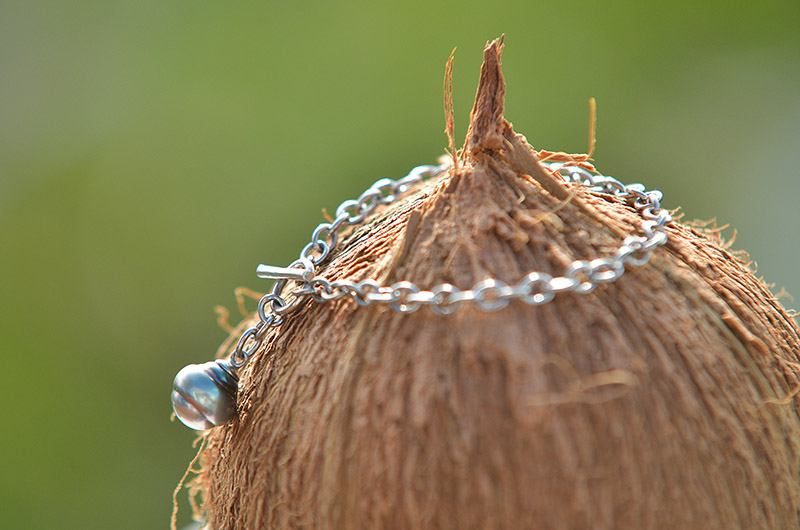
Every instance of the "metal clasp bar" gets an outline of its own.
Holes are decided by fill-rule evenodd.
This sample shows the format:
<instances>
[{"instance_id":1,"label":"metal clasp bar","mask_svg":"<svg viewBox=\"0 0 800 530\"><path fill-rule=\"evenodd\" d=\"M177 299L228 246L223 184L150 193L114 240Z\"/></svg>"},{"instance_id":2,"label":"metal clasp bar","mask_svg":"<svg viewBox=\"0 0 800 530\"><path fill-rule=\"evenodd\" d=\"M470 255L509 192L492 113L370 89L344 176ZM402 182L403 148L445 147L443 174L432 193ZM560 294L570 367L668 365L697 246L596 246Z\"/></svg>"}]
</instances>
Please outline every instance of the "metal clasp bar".
<instances>
[{"instance_id":1,"label":"metal clasp bar","mask_svg":"<svg viewBox=\"0 0 800 530\"><path fill-rule=\"evenodd\" d=\"M279 267L261 264L257 268L257 277L265 279L288 280L293 280L301 282L304 281L304 274L306 274L306 269L302 268L293 268Z\"/></svg>"}]
</instances>

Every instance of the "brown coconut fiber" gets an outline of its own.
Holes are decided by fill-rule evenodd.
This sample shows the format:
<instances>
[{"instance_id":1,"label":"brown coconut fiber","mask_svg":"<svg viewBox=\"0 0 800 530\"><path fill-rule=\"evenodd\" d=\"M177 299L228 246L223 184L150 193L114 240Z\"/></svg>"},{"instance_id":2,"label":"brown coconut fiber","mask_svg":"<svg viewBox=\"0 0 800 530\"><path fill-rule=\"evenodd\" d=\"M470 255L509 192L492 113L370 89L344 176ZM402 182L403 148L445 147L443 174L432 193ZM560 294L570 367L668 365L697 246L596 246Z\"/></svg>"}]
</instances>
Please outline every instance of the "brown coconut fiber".
<instances>
[{"instance_id":1,"label":"brown coconut fiber","mask_svg":"<svg viewBox=\"0 0 800 530\"><path fill-rule=\"evenodd\" d=\"M254 529L505 529L509 530L800 529L800 423L796 393L800 385L800 335L796 323L762 281L712 231L674 221L668 225L669 243L655 250L649 263L588 294L564 293L539 308L515 301L497 312L484 312L468 304L449 317L438 316L426 308L404 316L384 306L360 307L348 299L321 305L307 299L268 339L240 377L239 418L206 434L201 473L193 485L201 490L208 528L215 530ZM503 117L505 87L500 64L502 40L487 44L469 132L457 166L449 175L380 210L367 225L354 228L320 272L326 279L374 279L385 285L407 279L427 289L444 281L465 289L490 276L513 284L532 269L559 276L572 261L612 255L626 236L638 234L641 218L627 202L562 182L539 164L539 159L568 155L534 151ZM588 154L575 158L589 168Z\"/></svg>"}]
</instances>

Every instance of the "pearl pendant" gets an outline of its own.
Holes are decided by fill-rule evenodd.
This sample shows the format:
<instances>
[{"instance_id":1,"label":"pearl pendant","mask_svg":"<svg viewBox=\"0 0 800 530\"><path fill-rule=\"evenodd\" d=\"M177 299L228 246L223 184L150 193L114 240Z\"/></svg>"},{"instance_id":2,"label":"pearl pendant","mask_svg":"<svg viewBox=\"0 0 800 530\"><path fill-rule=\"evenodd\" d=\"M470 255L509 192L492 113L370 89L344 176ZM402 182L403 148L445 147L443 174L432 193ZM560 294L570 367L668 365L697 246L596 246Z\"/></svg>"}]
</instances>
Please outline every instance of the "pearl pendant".
<instances>
[{"instance_id":1,"label":"pearl pendant","mask_svg":"<svg viewBox=\"0 0 800 530\"><path fill-rule=\"evenodd\" d=\"M217 360L198 365L194 364L188 365L179 371L173 382L173 390L171 395L174 412L183 424L195 430L204 430L226 423L236 415L236 397L238 386L238 378L234 375L229 360Z\"/></svg>"}]
</instances>

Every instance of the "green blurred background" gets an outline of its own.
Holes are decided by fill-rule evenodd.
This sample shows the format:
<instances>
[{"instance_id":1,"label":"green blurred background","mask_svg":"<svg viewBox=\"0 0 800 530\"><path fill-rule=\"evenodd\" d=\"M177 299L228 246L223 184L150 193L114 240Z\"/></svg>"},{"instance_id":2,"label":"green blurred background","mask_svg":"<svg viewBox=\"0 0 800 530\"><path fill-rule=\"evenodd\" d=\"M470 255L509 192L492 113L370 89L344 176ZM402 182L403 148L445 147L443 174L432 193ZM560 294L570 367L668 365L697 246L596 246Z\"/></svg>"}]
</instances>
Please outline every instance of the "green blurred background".
<instances>
[{"instance_id":1,"label":"green blurred background","mask_svg":"<svg viewBox=\"0 0 800 530\"><path fill-rule=\"evenodd\" d=\"M800 139L800 4L797 0L749 2L473 2L279 2L119 1L27 2L4 0L0 5L0 325L6 411L0 446L0 527L12 529L126 529L167 528L173 489L194 453L192 432L170 419L169 389L175 372L187 363L209 360L226 334L215 324L214 305L234 306L234 287L266 288L254 275L256 263L285 264L295 257L326 207L329 211L379 177L400 177L414 165L434 162L445 146L442 94L443 63L457 45L454 80L457 134L463 139L485 41L506 32L507 117L536 147L581 152L587 149L588 97L598 98L597 167L627 182L639 181L664 190L668 207L682 206L688 218L716 218L739 229L735 248L750 250L766 279L800 296L798 235L800 187L797 155ZM180 524L190 521L184 492Z\"/></svg>"}]
</instances>

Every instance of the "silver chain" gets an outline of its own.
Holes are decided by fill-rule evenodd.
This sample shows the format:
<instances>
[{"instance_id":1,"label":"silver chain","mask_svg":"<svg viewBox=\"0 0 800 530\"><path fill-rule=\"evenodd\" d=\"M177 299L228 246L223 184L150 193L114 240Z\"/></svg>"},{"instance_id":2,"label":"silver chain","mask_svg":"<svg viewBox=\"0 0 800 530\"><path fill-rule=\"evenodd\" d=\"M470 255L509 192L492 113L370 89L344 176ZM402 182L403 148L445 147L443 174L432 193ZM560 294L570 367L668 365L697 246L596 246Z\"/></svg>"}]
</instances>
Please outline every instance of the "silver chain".
<instances>
[{"instance_id":1,"label":"silver chain","mask_svg":"<svg viewBox=\"0 0 800 530\"><path fill-rule=\"evenodd\" d=\"M555 162L543 164L567 182L579 184L591 191L609 194L630 200L643 219L640 228L643 235L626 237L612 256L588 260L576 260L569 265L563 275L554 277L543 272L531 271L512 286L498 279L484 279L465 291L445 282L426 291L410 281L401 281L384 287L371 279L356 281L346 279L330 281L316 274L316 267L327 259L339 241L339 236L347 227L362 224L379 205L391 204L427 180L440 176L450 168L448 164L416 167L406 176L397 180L379 179L356 199L348 200L338 206L334 221L319 224L312 233L311 240L302 250L299 257L287 267L258 266L258 277L277 280L271 292L258 302L258 323L243 333L230 357L230 364L237 370L244 366L262 344L269 329L282 323L285 315L297 307L304 298L309 297L320 303L349 298L362 306L384 304L401 313L410 313L425 305L438 315L450 315L465 303L472 303L481 310L494 311L503 308L514 298L531 305L541 305L551 301L556 294L567 291L589 293L602 283L613 282L625 273L625 266L641 266L648 262L654 249L666 243L668 237L664 226L672 220L671 214L660 206L662 194L659 190L648 190L641 184L624 185L615 178L591 172L579 166ZM290 279L300 285L284 297L284 291Z\"/></svg>"}]
</instances>

